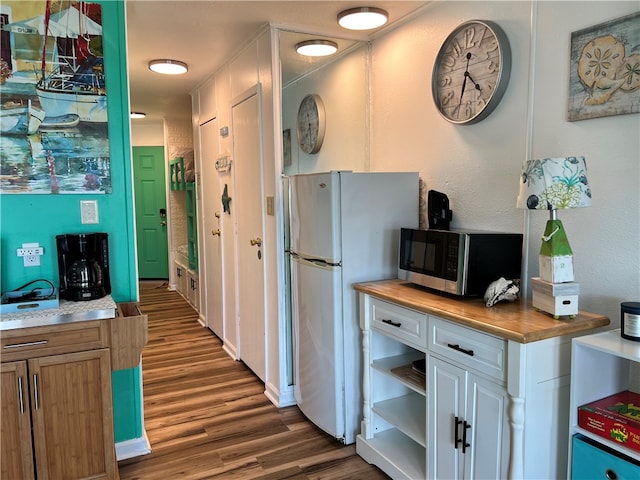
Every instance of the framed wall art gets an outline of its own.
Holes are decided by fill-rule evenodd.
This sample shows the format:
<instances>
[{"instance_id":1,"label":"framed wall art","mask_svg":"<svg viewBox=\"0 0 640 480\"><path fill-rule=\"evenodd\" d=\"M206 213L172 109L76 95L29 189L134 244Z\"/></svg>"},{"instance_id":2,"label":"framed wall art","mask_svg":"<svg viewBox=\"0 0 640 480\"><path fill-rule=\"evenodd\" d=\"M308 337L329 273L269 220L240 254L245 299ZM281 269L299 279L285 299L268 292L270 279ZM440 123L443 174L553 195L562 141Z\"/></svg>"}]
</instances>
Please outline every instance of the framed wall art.
<instances>
[{"instance_id":1,"label":"framed wall art","mask_svg":"<svg viewBox=\"0 0 640 480\"><path fill-rule=\"evenodd\" d=\"M102 9L101 4L74 0L30 2L7 0L0 14L1 30L0 114L2 139L0 147L0 194L74 194L98 194L111 193L111 176L108 131L107 101L102 41Z\"/></svg>"},{"instance_id":2,"label":"framed wall art","mask_svg":"<svg viewBox=\"0 0 640 480\"><path fill-rule=\"evenodd\" d=\"M286 167L292 165L292 161L291 138L291 130L286 128L283 132L283 165Z\"/></svg>"},{"instance_id":3,"label":"framed wall art","mask_svg":"<svg viewBox=\"0 0 640 480\"><path fill-rule=\"evenodd\" d=\"M568 103L568 121L574 121L609 116L627 114L640 112L640 11L632 14L571 33L570 72L570 79Z\"/></svg>"}]
</instances>

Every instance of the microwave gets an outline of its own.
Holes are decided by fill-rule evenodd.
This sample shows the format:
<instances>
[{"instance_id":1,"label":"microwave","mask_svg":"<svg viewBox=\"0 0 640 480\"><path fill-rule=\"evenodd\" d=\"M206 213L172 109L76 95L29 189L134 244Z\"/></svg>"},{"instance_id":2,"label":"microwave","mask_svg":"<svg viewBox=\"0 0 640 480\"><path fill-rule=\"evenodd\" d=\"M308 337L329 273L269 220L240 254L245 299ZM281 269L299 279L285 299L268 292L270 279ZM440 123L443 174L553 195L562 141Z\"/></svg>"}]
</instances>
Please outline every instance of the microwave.
<instances>
[{"instance_id":1,"label":"microwave","mask_svg":"<svg viewBox=\"0 0 640 480\"><path fill-rule=\"evenodd\" d=\"M460 296L483 296L489 284L501 277L511 280L520 279L523 242L523 234L462 230L438 230L434 229L424 230L401 228L399 257L398 278L429 288Z\"/></svg>"}]
</instances>

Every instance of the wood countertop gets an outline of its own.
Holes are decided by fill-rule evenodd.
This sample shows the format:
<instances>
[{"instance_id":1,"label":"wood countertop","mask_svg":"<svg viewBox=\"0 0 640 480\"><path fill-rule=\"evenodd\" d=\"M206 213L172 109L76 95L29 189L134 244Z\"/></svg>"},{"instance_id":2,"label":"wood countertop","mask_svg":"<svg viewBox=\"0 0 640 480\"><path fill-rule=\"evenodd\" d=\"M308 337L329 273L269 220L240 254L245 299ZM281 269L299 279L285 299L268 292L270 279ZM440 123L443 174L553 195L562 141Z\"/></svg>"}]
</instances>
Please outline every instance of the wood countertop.
<instances>
[{"instance_id":1,"label":"wood countertop","mask_svg":"<svg viewBox=\"0 0 640 480\"><path fill-rule=\"evenodd\" d=\"M380 299L432 315L438 316L492 335L521 343L529 343L563 335L589 331L595 328L606 326L610 324L609 318L603 315L580 311L574 318L562 317L556 320L550 314L536 310L530 305L521 300L513 302L501 302L492 307L486 307L482 298L458 298L443 294L435 293L417 285L401 280L386 280L354 284L353 289Z\"/></svg>"}]
</instances>

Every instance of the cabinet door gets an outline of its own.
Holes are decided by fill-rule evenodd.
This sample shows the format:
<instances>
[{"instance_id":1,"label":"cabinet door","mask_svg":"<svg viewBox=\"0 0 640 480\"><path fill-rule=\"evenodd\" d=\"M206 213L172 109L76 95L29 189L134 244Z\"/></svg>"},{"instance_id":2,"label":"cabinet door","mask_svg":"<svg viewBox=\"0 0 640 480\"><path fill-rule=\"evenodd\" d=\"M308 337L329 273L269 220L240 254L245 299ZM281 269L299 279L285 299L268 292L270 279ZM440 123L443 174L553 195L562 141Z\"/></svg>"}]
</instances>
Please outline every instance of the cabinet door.
<instances>
[{"instance_id":1,"label":"cabinet door","mask_svg":"<svg viewBox=\"0 0 640 480\"><path fill-rule=\"evenodd\" d=\"M33 433L38 479L114 479L117 474L114 448L110 358L108 349L97 350L39 358L29 360L29 372L31 383L31 403L33 422Z\"/></svg>"},{"instance_id":2,"label":"cabinet door","mask_svg":"<svg viewBox=\"0 0 640 480\"><path fill-rule=\"evenodd\" d=\"M28 480L34 478L34 470L31 439L31 421L29 407L27 366L25 361L0 364L1 380L0 391L1 419L1 447L0 478L7 479L23 479Z\"/></svg>"},{"instance_id":3,"label":"cabinet door","mask_svg":"<svg viewBox=\"0 0 640 480\"><path fill-rule=\"evenodd\" d=\"M427 390L429 398L428 417L428 478L447 479L457 479L462 478L462 465L461 461L462 449L461 443L456 444L456 438L462 439L463 423L456 424L456 418L460 422L464 422L465 406L466 371L432 356L429 356L429 386Z\"/></svg>"},{"instance_id":4,"label":"cabinet door","mask_svg":"<svg viewBox=\"0 0 640 480\"><path fill-rule=\"evenodd\" d=\"M466 450L464 457L464 477L474 479L499 479L506 478L509 454L508 433L508 418L506 410L506 392L502 386L470 373L467 379L467 393L465 421L472 426L467 431L467 442L471 445Z\"/></svg>"}]
</instances>

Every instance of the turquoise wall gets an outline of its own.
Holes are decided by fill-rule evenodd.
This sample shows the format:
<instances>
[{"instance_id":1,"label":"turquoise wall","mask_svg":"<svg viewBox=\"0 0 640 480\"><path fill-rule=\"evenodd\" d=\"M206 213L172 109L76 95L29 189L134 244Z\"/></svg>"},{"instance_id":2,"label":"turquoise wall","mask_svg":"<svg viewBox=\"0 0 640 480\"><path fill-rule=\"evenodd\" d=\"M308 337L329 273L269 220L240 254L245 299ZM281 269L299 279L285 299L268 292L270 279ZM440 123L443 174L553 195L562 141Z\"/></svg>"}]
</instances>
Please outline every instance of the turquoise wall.
<instances>
[{"instance_id":1,"label":"turquoise wall","mask_svg":"<svg viewBox=\"0 0 640 480\"><path fill-rule=\"evenodd\" d=\"M106 232L109 236L110 272L113 299L117 302L137 301L137 271L135 253L135 236L133 210L132 177L126 49L125 5L123 1L94 0L102 5L103 41L109 121L108 126L109 135L112 193L100 195L66 194L10 194L0 195L0 287L3 292L14 289L32 280L44 278L58 285L58 274L55 236L63 233ZM136 368L113 373L113 387L115 430L116 442L142 437L140 370ZM16 257L16 249L26 242L38 242L44 249L40 267L24 268L22 258ZM99 225L82 225L80 218L80 201L85 199L98 200Z\"/></svg>"}]
</instances>

